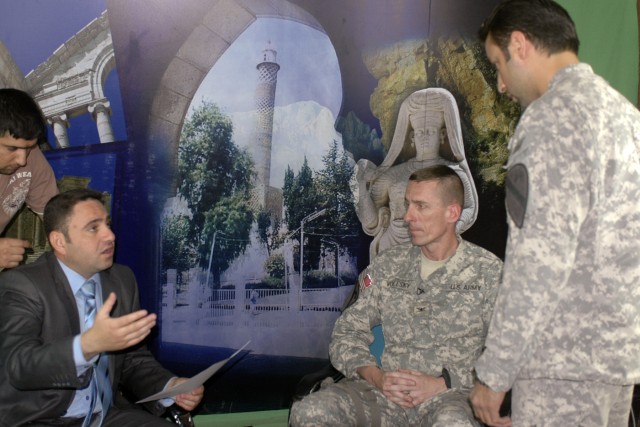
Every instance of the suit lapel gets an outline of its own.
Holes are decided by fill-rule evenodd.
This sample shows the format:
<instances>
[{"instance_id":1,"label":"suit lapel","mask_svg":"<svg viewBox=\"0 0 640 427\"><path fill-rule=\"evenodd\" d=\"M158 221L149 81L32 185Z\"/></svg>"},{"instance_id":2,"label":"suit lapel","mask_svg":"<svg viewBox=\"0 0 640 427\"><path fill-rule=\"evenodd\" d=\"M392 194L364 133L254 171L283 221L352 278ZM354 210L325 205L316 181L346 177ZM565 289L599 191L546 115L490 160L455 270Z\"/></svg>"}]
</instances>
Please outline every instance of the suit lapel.
<instances>
[{"instance_id":1,"label":"suit lapel","mask_svg":"<svg viewBox=\"0 0 640 427\"><path fill-rule=\"evenodd\" d=\"M48 266L53 276L55 289L60 298L63 302L64 309L73 333L74 334L80 334L80 323L77 305L75 298L72 292L71 287L57 259L53 253L50 252L45 254Z\"/></svg>"},{"instance_id":2,"label":"suit lapel","mask_svg":"<svg viewBox=\"0 0 640 427\"><path fill-rule=\"evenodd\" d=\"M115 293L117 298L116 303L111 313L111 317L118 317L122 315L121 311L122 303L119 303L118 299L121 298L120 289L114 281L114 279L110 273L110 269L100 272L100 279L103 303L107 299L111 292ZM113 389L114 380L116 356L112 353L107 353L109 356L109 376Z\"/></svg>"},{"instance_id":3,"label":"suit lapel","mask_svg":"<svg viewBox=\"0 0 640 427\"><path fill-rule=\"evenodd\" d=\"M100 280L101 284L103 304L108 297L112 292L116 294L117 299L114 308L111 313L111 317L117 317L122 315L121 310L122 304L119 303L119 299L121 298L120 289L116 282L114 282L114 279L109 269L104 271L100 272Z\"/></svg>"}]
</instances>

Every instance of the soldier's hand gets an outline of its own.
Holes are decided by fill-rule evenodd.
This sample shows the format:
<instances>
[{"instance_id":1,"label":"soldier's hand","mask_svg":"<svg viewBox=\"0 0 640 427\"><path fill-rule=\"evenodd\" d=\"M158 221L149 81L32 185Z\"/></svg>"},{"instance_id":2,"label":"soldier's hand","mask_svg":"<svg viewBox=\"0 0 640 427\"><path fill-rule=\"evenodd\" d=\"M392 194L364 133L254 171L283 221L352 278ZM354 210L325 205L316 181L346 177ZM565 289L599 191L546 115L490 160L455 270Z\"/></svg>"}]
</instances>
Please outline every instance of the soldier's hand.
<instances>
[{"instance_id":1,"label":"soldier's hand","mask_svg":"<svg viewBox=\"0 0 640 427\"><path fill-rule=\"evenodd\" d=\"M390 373L383 370L377 366L372 365L370 366L362 366L357 369L359 376L381 391L389 400L405 408L411 408L411 398L401 391L407 387L406 380L402 379L395 380L389 376Z\"/></svg>"},{"instance_id":2,"label":"soldier's hand","mask_svg":"<svg viewBox=\"0 0 640 427\"><path fill-rule=\"evenodd\" d=\"M20 262L24 259L25 250L32 247L29 241L12 238L0 238L0 268L12 268L18 266Z\"/></svg>"},{"instance_id":3,"label":"soldier's hand","mask_svg":"<svg viewBox=\"0 0 640 427\"><path fill-rule=\"evenodd\" d=\"M399 405L405 408L413 408L438 394L447 390L446 385L443 378L431 376L418 371L403 369L386 373L385 380L389 383L386 388L389 393L388 398Z\"/></svg>"},{"instance_id":4,"label":"soldier's hand","mask_svg":"<svg viewBox=\"0 0 640 427\"><path fill-rule=\"evenodd\" d=\"M417 386L416 378L413 376L405 372L397 371L390 371L384 373L382 389L383 394L391 401L404 408L413 408L415 405L413 401L413 397L410 395L411 391L415 391Z\"/></svg>"},{"instance_id":5,"label":"soldier's hand","mask_svg":"<svg viewBox=\"0 0 640 427\"><path fill-rule=\"evenodd\" d=\"M397 376L401 375L405 378L415 381L415 386L409 387L402 392L410 397L413 407L415 407L437 395L447 390L446 384L443 378L428 375L418 371L405 369L400 369L393 376Z\"/></svg>"},{"instance_id":6,"label":"soldier's hand","mask_svg":"<svg viewBox=\"0 0 640 427\"><path fill-rule=\"evenodd\" d=\"M479 420L491 427L511 427L511 419L508 417L501 417L499 413L500 407L504 398L506 393L502 392L495 392L488 387L480 383L476 383L470 393L470 400L474 413Z\"/></svg>"}]
</instances>

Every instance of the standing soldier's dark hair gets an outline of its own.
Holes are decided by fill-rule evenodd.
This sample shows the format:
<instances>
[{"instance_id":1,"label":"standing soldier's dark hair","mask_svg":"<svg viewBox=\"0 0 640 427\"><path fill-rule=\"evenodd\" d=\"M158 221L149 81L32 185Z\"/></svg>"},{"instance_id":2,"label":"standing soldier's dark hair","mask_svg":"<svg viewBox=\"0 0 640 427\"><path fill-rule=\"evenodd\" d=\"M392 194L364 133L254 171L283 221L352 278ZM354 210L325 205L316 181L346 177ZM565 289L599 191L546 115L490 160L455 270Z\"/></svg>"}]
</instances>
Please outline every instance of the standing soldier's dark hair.
<instances>
[{"instance_id":1,"label":"standing soldier's dark hair","mask_svg":"<svg viewBox=\"0 0 640 427\"><path fill-rule=\"evenodd\" d=\"M520 31L531 41L536 48L551 54L568 51L578 54L579 46L579 41L574 23L567 11L560 5L551 0L505 0L496 7L491 15L484 21L479 31L479 38L484 42L490 36L501 49L505 55L506 60L511 59L507 49L512 31Z\"/></svg>"}]
</instances>

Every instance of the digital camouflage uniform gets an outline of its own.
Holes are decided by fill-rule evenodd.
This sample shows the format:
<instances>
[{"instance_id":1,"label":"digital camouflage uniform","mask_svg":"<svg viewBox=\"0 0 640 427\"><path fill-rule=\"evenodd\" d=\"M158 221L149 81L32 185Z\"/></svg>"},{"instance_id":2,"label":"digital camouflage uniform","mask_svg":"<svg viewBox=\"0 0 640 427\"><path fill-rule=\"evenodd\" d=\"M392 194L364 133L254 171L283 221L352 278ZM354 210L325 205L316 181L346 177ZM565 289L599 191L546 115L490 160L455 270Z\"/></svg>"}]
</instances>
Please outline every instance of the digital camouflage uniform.
<instances>
[{"instance_id":1,"label":"digital camouflage uniform","mask_svg":"<svg viewBox=\"0 0 640 427\"><path fill-rule=\"evenodd\" d=\"M360 297L336 320L330 346L331 363L348 378L310 395L293 406L291 419L294 426L334 426L357 425L354 405L348 389L357 392L364 404L368 425L376 425L378 416L371 417L372 412L379 411L381 426L477 426L467 401L468 393L473 381L473 365L483 346L500 280L502 262L490 252L461 239L456 253L424 281L420 277L422 255L420 247L408 245L395 246L381 253L360 275ZM379 391L360 378L356 371L358 367L378 364L368 347L374 339L370 328L382 323L385 345L381 360L383 369L390 371L403 368L416 370L438 378L445 367L450 374L452 389L433 398L414 409L404 409L389 400ZM376 405L365 404L375 398ZM366 394L363 389L373 390Z\"/></svg>"},{"instance_id":2,"label":"digital camouflage uniform","mask_svg":"<svg viewBox=\"0 0 640 427\"><path fill-rule=\"evenodd\" d=\"M633 383L640 382L640 164L638 156L640 145L640 114L635 107L593 72L587 64L577 64L559 71L552 80L546 93L530 104L524 113L509 144L506 205L509 215L509 234L503 279L484 353L476 365L477 376L493 390L506 391L513 386L512 415L514 426L599 425L568 416L564 421L546 421L561 414L570 414L581 401L592 397L594 387L623 386L624 399L630 402ZM535 380L555 382L545 397L546 402L530 403L537 393ZM582 383L582 387L571 386L577 381Z\"/></svg>"}]
</instances>

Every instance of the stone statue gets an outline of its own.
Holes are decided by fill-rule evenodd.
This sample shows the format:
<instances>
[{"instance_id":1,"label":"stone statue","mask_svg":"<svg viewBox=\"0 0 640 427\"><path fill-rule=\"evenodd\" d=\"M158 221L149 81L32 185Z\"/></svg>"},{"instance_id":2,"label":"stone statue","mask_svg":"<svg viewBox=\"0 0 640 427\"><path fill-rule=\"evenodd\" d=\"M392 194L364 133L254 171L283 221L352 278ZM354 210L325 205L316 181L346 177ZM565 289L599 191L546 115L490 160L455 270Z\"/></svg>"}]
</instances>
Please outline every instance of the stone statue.
<instances>
[{"instance_id":1,"label":"stone statue","mask_svg":"<svg viewBox=\"0 0 640 427\"><path fill-rule=\"evenodd\" d=\"M396 244L410 242L410 237L404 219L405 211L404 198L406 185L409 177L414 171L436 164L446 164L458 173L464 185L465 199L461 217L456 225L457 232L461 233L468 229L476 220L478 208L478 197L472 176L465 156L458 109L454 98L450 92L441 88L427 88L413 93L403 101L400 108L393 138L387 154L382 163L378 166L365 159L358 160L352 179L352 186L357 205L356 211L365 233L374 237L370 247L370 256L371 260L379 252ZM402 162L402 156L409 159Z\"/></svg>"}]
</instances>

